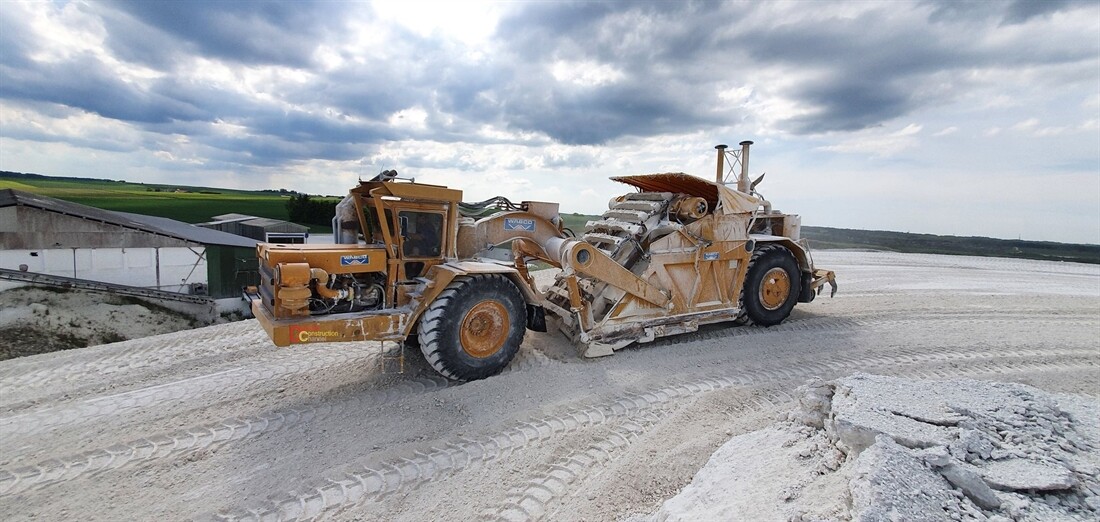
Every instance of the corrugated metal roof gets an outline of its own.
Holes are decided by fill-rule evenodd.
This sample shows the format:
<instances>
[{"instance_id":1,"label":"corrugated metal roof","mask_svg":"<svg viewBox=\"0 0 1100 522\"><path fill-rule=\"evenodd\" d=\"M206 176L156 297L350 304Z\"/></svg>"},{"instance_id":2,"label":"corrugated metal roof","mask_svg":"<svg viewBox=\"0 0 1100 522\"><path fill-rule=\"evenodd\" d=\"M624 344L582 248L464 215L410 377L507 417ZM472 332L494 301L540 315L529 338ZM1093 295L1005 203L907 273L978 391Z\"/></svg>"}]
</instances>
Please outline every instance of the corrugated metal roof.
<instances>
[{"instance_id":1,"label":"corrugated metal roof","mask_svg":"<svg viewBox=\"0 0 1100 522\"><path fill-rule=\"evenodd\" d=\"M211 217L212 222L231 221L237 221L251 219L256 218L253 216L235 213L229 213L227 214L219 215Z\"/></svg>"},{"instance_id":2,"label":"corrugated metal roof","mask_svg":"<svg viewBox=\"0 0 1100 522\"><path fill-rule=\"evenodd\" d=\"M309 231L308 227L287 221L257 217L246 221L242 221L241 224L259 227L266 230L277 229L283 229L284 232L297 232L304 233Z\"/></svg>"},{"instance_id":3,"label":"corrugated metal roof","mask_svg":"<svg viewBox=\"0 0 1100 522\"><path fill-rule=\"evenodd\" d=\"M110 211L39 195L12 189L0 190L0 207L17 206L25 206L127 228L170 237L199 244L254 248L257 241L235 235L199 227L171 219L130 213Z\"/></svg>"},{"instance_id":4,"label":"corrugated metal roof","mask_svg":"<svg viewBox=\"0 0 1100 522\"><path fill-rule=\"evenodd\" d=\"M614 177L610 179L628 184L648 192L663 192L682 193L692 196L704 198L712 211L725 214L734 213L752 213L763 203L762 199L756 196L739 192L733 188L683 173L665 173L659 174Z\"/></svg>"},{"instance_id":5,"label":"corrugated metal roof","mask_svg":"<svg viewBox=\"0 0 1100 522\"><path fill-rule=\"evenodd\" d=\"M223 214L225 215L215 216L213 221L197 224L198 226L207 227L215 227L219 225L223 225L235 223L244 226L250 226L260 228L266 231L271 231L289 233L307 233L310 229L306 226L297 224L289 221L238 214Z\"/></svg>"},{"instance_id":6,"label":"corrugated metal roof","mask_svg":"<svg viewBox=\"0 0 1100 522\"><path fill-rule=\"evenodd\" d=\"M717 205L719 198L718 188L713 183L694 176L683 173L664 173L656 174L612 177L610 179L634 186L644 191L653 192L661 192L682 193L706 199L712 210Z\"/></svg>"},{"instance_id":7,"label":"corrugated metal roof","mask_svg":"<svg viewBox=\"0 0 1100 522\"><path fill-rule=\"evenodd\" d=\"M131 219L136 222L145 224L152 228L156 228L176 237L208 245L230 246L246 248L255 248L257 241L249 238L212 229L205 228L167 218L122 212L113 212Z\"/></svg>"}]
</instances>

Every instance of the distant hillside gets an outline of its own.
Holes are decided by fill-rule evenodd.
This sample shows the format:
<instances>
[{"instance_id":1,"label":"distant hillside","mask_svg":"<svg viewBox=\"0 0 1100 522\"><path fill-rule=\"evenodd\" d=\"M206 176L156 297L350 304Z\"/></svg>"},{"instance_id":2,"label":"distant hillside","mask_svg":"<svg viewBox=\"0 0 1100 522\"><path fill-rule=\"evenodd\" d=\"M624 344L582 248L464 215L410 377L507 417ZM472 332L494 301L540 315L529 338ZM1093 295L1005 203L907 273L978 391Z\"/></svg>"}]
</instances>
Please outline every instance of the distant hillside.
<instances>
[{"instance_id":1,"label":"distant hillside","mask_svg":"<svg viewBox=\"0 0 1100 522\"><path fill-rule=\"evenodd\" d=\"M803 226L802 235L810 240L811 247L820 249L863 248L912 253L927 253L1067 261L1100 264L1100 245L1073 244L1050 242L999 239L980 237L947 236L886 231L875 231Z\"/></svg>"},{"instance_id":2,"label":"distant hillside","mask_svg":"<svg viewBox=\"0 0 1100 522\"><path fill-rule=\"evenodd\" d=\"M208 222L212 216L232 212L284 220L288 220L287 200L297 192L283 190L250 191L181 185L148 184L100 179L59 177L0 171L0 189L13 188L105 209L166 217L189 223ZM1100 264L1100 245L1091 245L908 233L803 226L803 236L810 240L811 247L819 249L869 249L902 252L1020 258L1065 261ZM566 226L581 235L588 220L596 220L598 216L563 212L562 217ZM310 226L313 233L329 232L328 227Z\"/></svg>"},{"instance_id":3,"label":"distant hillside","mask_svg":"<svg viewBox=\"0 0 1100 522\"><path fill-rule=\"evenodd\" d=\"M252 191L183 185L150 184L90 178L57 177L5 171L0 171L0 189L15 189L64 200L107 210L129 212L169 218L188 223L209 222L213 216L229 213L237 213L281 220L289 220L287 202L296 192L283 189L275 190ZM324 226L310 226L312 233L331 232L331 228Z\"/></svg>"},{"instance_id":4,"label":"distant hillside","mask_svg":"<svg viewBox=\"0 0 1100 522\"><path fill-rule=\"evenodd\" d=\"M875 231L803 226L802 237L807 238L814 249L864 249L914 253L924 253L1036 259L1100 264L1100 245L1093 245L971 237L947 236L886 231ZM579 235L583 233L586 221L598 219L599 216L576 214L562 214L565 225Z\"/></svg>"}]
</instances>

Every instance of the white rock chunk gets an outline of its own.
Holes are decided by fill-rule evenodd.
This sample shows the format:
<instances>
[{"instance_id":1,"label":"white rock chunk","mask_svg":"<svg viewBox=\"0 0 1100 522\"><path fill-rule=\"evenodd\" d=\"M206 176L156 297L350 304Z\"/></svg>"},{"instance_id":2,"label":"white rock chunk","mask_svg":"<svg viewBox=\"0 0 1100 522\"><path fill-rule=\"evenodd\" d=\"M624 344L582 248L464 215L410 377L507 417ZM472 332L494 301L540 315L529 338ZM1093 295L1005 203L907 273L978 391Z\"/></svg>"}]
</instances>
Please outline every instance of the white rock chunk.
<instances>
[{"instance_id":1,"label":"white rock chunk","mask_svg":"<svg viewBox=\"0 0 1100 522\"><path fill-rule=\"evenodd\" d=\"M1003 490L1028 491L1055 491L1073 489L1077 484L1072 473L1064 467L1057 464L1017 458L986 462L980 467L980 472L988 484L995 488Z\"/></svg>"},{"instance_id":2,"label":"white rock chunk","mask_svg":"<svg viewBox=\"0 0 1100 522\"><path fill-rule=\"evenodd\" d=\"M950 520L949 512L943 508L958 501L951 493L953 488L941 476L888 436L880 435L873 444L859 455L850 484L852 500L852 520L869 522L890 521L943 521Z\"/></svg>"}]
</instances>

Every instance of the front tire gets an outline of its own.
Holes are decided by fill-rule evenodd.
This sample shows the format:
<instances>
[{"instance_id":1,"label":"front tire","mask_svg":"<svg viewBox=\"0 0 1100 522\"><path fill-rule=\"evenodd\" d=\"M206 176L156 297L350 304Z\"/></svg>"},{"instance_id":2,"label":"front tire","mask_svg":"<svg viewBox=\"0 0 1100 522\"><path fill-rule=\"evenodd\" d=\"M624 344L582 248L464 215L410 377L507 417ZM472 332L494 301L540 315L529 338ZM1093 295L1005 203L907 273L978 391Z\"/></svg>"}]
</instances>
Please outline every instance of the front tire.
<instances>
[{"instance_id":1,"label":"front tire","mask_svg":"<svg viewBox=\"0 0 1100 522\"><path fill-rule=\"evenodd\" d=\"M464 381L482 379L498 373L507 366L518 351L526 330L526 304L519 290L510 280L499 274L458 277L430 304L420 320L418 331L420 348L431 367L449 379Z\"/></svg>"},{"instance_id":2,"label":"front tire","mask_svg":"<svg viewBox=\"0 0 1100 522\"><path fill-rule=\"evenodd\" d=\"M741 294L741 302L742 312L736 320L743 324L754 324L762 326L772 326L780 323L788 317L796 303L800 292L801 276L797 261L787 248L776 244L760 245L753 253Z\"/></svg>"}]
</instances>

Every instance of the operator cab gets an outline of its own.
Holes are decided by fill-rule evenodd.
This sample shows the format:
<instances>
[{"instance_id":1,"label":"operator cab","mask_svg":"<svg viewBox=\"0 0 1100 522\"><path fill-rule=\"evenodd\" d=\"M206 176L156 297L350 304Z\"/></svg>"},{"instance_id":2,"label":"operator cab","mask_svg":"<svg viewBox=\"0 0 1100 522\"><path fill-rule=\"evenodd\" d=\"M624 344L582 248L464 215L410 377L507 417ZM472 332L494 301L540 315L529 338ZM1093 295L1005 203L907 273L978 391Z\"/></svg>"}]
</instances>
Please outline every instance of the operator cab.
<instances>
[{"instance_id":1,"label":"operator cab","mask_svg":"<svg viewBox=\"0 0 1100 522\"><path fill-rule=\"evenodd\" d=\"M395 171L388 171L369 181L361 181L359 186L351 191L357 211L362 240L369 245L381 245L386 253L390 284L409 284L435 266L443 263L448 252L453 251L454 234L448 224L457 218L457 207L461 197L461 191L404 180L400 181Z\"/></svg>"}]
</instances>

